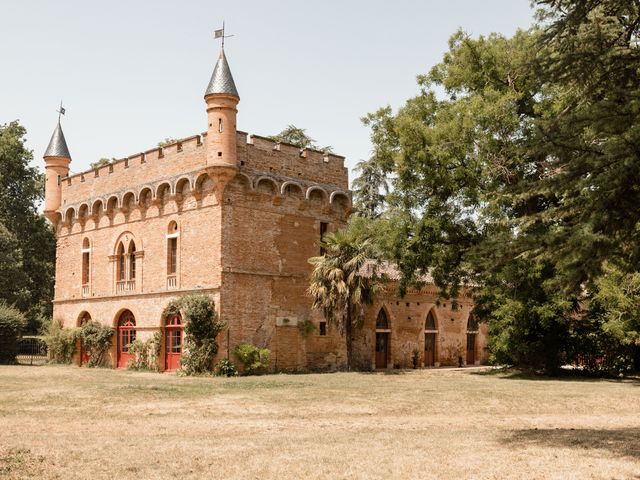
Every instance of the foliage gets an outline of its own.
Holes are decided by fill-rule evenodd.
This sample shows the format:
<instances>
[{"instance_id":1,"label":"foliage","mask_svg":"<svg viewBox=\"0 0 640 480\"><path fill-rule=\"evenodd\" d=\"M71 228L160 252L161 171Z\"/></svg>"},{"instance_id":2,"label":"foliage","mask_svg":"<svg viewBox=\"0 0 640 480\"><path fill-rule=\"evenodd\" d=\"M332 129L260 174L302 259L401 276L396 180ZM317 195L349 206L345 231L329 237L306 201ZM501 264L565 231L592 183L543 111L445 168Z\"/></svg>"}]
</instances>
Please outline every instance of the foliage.
<instances>
[{"instance_id":1,"label":"foliage","mask_svg":"<svg viewBox=\"0 0 640 480\"><path fill-rule=\"evenodd\" d=\"M267 348L260 348L250 344L245 343L237 345L234 349L234 353L242 363L244 367L243 371L246 374L251 374L258 373L268 368L270 352Z\"/></svg>"},{"instance_id":2,"label":"foliage","mask_svg":"<svg viewBox=\"0 0 640 480\"><path fill-rule=\"evenodd\" d=\"M105 362L107 352L111 348L114 329L103 325L95 321L90 321L83 324L80 328L79 335L83 348L88 354L89 359L85 366L89 367L96 367L103 366Z\"/></svg>"},{"instance_id":3,"label":"foliage","mask_svg":"<svg viewBox=\"0 0 640 480\"><path fill-rule=\"evenodd\" d=\"M228 377L237 376L238 372L235 366L229 359L225 357L216 364L214 371L217 376L224 376Z\"/></svg>"},{"instance_id":4,"label":"foliage","mask_svg":"<svg viewBox=\"0 0 640 480\"><path fill-rule=\"evenodd\" d=\"M540 10L537 24L508 38L497 34L472 38L461 30L453 35L441 62L417 80L421 91L394 114L388 106L364 118L370 129L375 154L359 168L364 173L359 188L361 215L380 218L395 229L381 229L375 241L389 246L386 250L401 272L400 293L428 271L446 297L456 297L461 286L480 286L474 300L490 325L492 359L554 371L577 340L571 322L580 308L602 312L590 322L600 336L630 343L639 339L636 319L629 308L635 303L635 277L640 271L640 188L640 149L640 97L639 2L622 1L537 0ZM619 279L605 270L607 264L614 264L621 270ZM392 187L382 202L379 197L386 180ZM626 287L614 292L614 283L627 281ZM367 181L375 184L366 191Z\"/></svg>"},{"instance_id":5,"label":"foliage","mask_svg":"<svg viewBox=\"0 0 640 480\"><path fill-rule=\"evenodd\" d=\"M50 355L53 362L58 363L69 364L73 361L73 357L76 351L77 344L80 337L80 328L64 328L62 319L52 319L49 324L44 339L48 346Z\"/></svg>"},{"instance_id":6,"label":"foliage","mask_svg":"<svg viewBox=\"0 0 640 480\"><path fill-rule=\"evenodd\" d=\"M26 320L24 316L20 311L4 302L0 302L0 364L9 364L14 363L17 352L17 341L20 335L26 326Z\"/></svg>"},{"instance_id":7,"label":"foliage","mask_svg":"<svg viewBox=\"0 0 640 480\"><path fill-rule=\"evenodd\" d=\"M308 136L305 129L299 128L291 124L279 133L270 137L268 137L275 141L290 144L302 148L307 148L328 153L333 151L331 146L319 147L315 144L315 140Z\"/></svg>"},{"instance_id":8,"label":"foliage","mask_svg":"<svg viewBox=\"0 0 640 480\"><path fill-rule=\"evenodd\" d=\"M211 297L201 294L189 294L170 302L165 309L162 316L164 320L173 315L180 314L183 322L185 336L183 344L183 350L180 362L182 366L179 374L186 375L195 375L211 373L213 368L213 359L218 349L216 338L219 332L225 328L226 324L220 320L215 309L215 303Z\"/></svg>"},{"instance_id":9,"label":"foliage","mask_svg":"<svg viewBox=\"0 0 640 480\"><path fill-rule=\"evenodd\" d=\"M376 257L376 252L370 239L359 230L357 223L354 227L342 230L326 235L323 244L325 255L308 259L313 267L308 292L313 301L313 308L321 308L328 323L336 325L346 341L348 368L353 368L353 357L352 338L357 328L361 326L364 305L371 304L375 295L382 287L377 272L377 265L370 260Z\"/></svg>"},{"instance_id":10,"label":"foliage","mask_svg":"<svg viewBox=\"0 0 640 480\"><path fill-rule=\"evenodd\" d=\"M26 130L15 120L8 124L0 125L0 224L4 226L0 232L0 245L9 249L0 256L1 267L7 266L10 272L16 273L15 277L4 275L14 283L6 289L0 289L0 299L15 305L27 317L27 331L34 334L41 328L40 319L50 317L52 312L53 283L55 254L55 240L52 230L38 210L44 194L44 176L38 172L36 168L29 166L34 155L25 146Z\"/></svg>"},{"instance_id":11,"label":"foliage","mask_svg":"<svg viewBox=\"0 0 640 480\"><path fill-rule=\"evenodd\" d=\"M104 166L111 164L114 159L109 159L104 157L102 158L101 158L95 162L91 162L90 165L90 169L97 169Z\"/></svg>"},{"instance_id":12,"label":"foliage","mask_svg":"<svg viewBox=\"0 0 640 480\"><path fill-rule=\"evenodd\" d=\"M164 147L178 142L180 140L175 138L169 137L167 137L162 141L157 144L158 147Z\"/></svg>"},{"instance_id":13,"label":"foliage","mask_svg":"<svg viewBox=\"0 0 640 480\"><path fill-rule=\"evenodd\" d=\"M129 344L129 353L135 356L135 360L130 360L127 366L128 369L142 371L152 371L157 372L159 369L159 359L161 347L161 332L155 332L152 336L144 341L138 338Z\"/></svg>"},{"instance_id":14,"label":"foliage","mask_svg":"<svg viewBox=\"0 0 640 480\"><path fill-rule=\"evenodd\" d=\"M301 334L304 338L308 337L316 328L313 322L308 319L305 319L305 320L298 323L298 328Z\"/></svg>"}]
</instances>

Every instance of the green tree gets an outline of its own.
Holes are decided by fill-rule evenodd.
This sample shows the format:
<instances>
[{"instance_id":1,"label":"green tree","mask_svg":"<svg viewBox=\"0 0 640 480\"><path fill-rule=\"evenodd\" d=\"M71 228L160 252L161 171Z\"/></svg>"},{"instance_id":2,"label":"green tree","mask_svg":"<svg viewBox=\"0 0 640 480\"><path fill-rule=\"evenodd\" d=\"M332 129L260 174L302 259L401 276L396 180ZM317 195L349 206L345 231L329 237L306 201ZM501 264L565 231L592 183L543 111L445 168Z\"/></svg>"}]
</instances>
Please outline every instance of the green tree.
<instances>
[{"instance_id":1,"label":"green tree","mask_svg":"<svg viewBox=\"0 0 640 480\"><path fill-rule=\"evenodd\" d=\"M268 137L277 142L287 143L302 148L307 148L327 152L332 152L332 146L319 147L315 144L315 140L306 134L306 130L293 125L289 125L279 133L270 137Z\"/></svg>"},{"instance_id":2,"label":"green tree","mask_svg":"<svg viewBox=\"0 0 640 480\"><path fill-rule=\"evenodd\" d=\"M90 169L95 169L108 165L113 161L105 157L101 158L95 162L90 163Z\"/></svg>"},{"instance_id":3,"label":"green tree","mask_svg":"<svg viewBox=\"0 0 640 480\"><path fill-rule=\"evenodd\" d=\"M363 308L366 304L371 304L381 285L376 269L375 263L371 263L371 272L364 265L376 256L375 250L370 240L361 236L355 229L345 229L326 235L323 245L326 253L322 256L310 258L309 261L313 267L308 293L313 300L313 308L322 309L325 317L330 324L336 325L340 333L346 339L347 365L349 369L353 368L353 337L357 328L361 325Z\"/></svg>"},{"instance_id":4,"label":"green tree","mask_svg":"<svg viewBox=\"0 0 640 480\"><path fill-rule=\"evenodd\" d=\"M158 147L165 147L165 146L173 144L179 141L180 140L172 137L166 137L165 139L157 144Z\"/></svg>"},{"instance_id":5,"label":"green tree","mask_svg":"<svg viewBox=\"0 0 640 480\"><path fill-rule=\"evenodd\" d=\"M44 176L28 164L33 158L32 153L24 146L26 130L15 121L8 124L0 125L0 222L11 235L2 234L7 242L10 237L15 239L13 257L21 260L22 265L21 269L25 278L24 285L20 275L16 276L16 286L0 292L0 298L13 303L27 318L29 331L34 332L41 327L42 319L51 315L51 302L53 294L53 287L55 252L55 240L52 230L44 218L38 211L44 192ZM17 287L21 292L17 299L13 292Z\"/></svg>"}]
</instances>

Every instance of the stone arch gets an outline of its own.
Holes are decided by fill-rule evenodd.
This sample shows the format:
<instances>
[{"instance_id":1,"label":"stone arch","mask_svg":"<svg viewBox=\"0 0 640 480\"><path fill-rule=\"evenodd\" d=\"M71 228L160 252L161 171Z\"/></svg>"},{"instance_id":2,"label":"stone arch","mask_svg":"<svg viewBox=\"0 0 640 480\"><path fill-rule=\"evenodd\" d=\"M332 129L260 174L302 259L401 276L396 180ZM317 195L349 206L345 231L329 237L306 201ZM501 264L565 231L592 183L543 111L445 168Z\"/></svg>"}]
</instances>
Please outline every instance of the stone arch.
<instances>
[{"instance_id":1,"label":"stone arch","mask_svg":"<svg viewBox=\"0 0 640 480\"><path fill-rule=\"evenodd\" d=\"M262 177L257 178L255 184L255 190L259 192L266 193L270 192L270 194L275 195L279 192L278 184L273 178L265 176L260 176ZM271 186L268 191L263 185L270 184Z\"/></svg>"},{"instance_id":2,"label":"stone arch","mask_svg":"<svg viewBox=\"0 0 640 480\"><path fill-rule=\"evenodd\" d=\"M281 195L292 195L292 191L296 190L301 197L304 195L304 187L298 182L289 180L284 182L281 187L281 192L280 190Z\"/></svg>"},{"instance_id":3,"label":"stone arch","mask_svg":"<svg viewBox=\"0 0 640 480\"><path fill-rule=\"evenodd\" d=\"M203 173L198 174L195 180L194 185L194 190L197 194L201 195L205 193L205 191L210 187L212 191L214 187L213 182L210 177L206 172L201 172Z\"/></svg>"},{"instance_id":4,"label":"stone arch","mask_svg":"<svg viewBox=\"0 0 640 480\"><path fill-rule=\"evenodd\" d=\"M164 196L167 192L167 190L170 196L173 192L171 183L167 181L163 182L161 182L156 188L155 194L155 198L158 199L163 198Z\"/></svg>"},{"instance_id":5,"label":"stone arch","mask_svg":"<svg viewBox=\"0 0 640 480\"><path fill-rule=\"evenodd\" d=\"M122 195L121 200L121 208L126 208L127 210L131 210L135 205L137 201L135 192L131 191L127 191Z\"/></svg>"},{"instance_id":6,"label":"stone arch","mask_svg":"<svg viewBox=\"0 0 640 480\"><path fill-rule=\"evenodd\" d=\"M306 192L305 197L307 200L311 200L313 192L320 192L323 201L324 201L328 200L329 196L327 192L323 187L316 185L309 187Z\"/></svg>"},{"instance_id":7,"label":"stone arch","mask_svg":"<svg viewBox=\"0 0 640 480\"><path fill-rule=\"evenodd\" d=\"M343 198L348 202L350 202L350 197L347 192L340 190L336 190L331 193L329 197L329 201L332 205L337 198Z\"/></svg>"},{"instance_id":8,"label":"stone arch","mask_svg":"<svg viewBox=\"0 0 640 480\"><path fill-rule=\"evenodd\" d=\"M146 185L139 191L138 196L138 203L141 207L145 208L149 207L154 198L154 191L151 186Z\"/></svg>"},{"instance_id":9,"label":"stone arch","mask_svg":"<svg viewBox=\"0 0 640 480\"><path fill-rule=\"evenodd\" d=\"M78 219L85 221L89 214L89 204L87 203L83 203L79 206L78 211Z\"/></svg>"},{"instance_id":10,"label":"stone arch","mask_svg":"<svg viewBox=\"0 0 640 480\"><path fill-rule=\"evenodd\" d=\"M176 194L180 194L184 195L184 189L185 185L188 185L189 189L189 193L191 193L193 189L191 179L187 177L180 177L175 183L175 190Z\"/></svg>"},{"instance_id":11,"label":"stone arch","mask_svg":"<svg viewBox=\"0 0 640 480\"><path fill-rule=\"evenodd\" d=\"M138 240L132 232L127 230L119 234L114 244L114 249L113 254L117 254L118 245L122 242L124 249L125 252L128 252L130 243L134 242L135 245L139 245L140 242Z\"/></svg>"},{"instance_id":12,"label":"stone arch","mask_svg":"<svg viewBox=\"0 0 640 480\"><path fill-rule=\"evenodd\" d=\"M91 206L90 214L93 215L98 216L104 212L105 206L104 200L100 198L99 198L95 200Z\"/></svg>"},{"instance_id":13,"label":"stone arch","mask_svg":"<svg viewBox=\"0 0 640 480\"><path fill-rule=\"evenodd\" d=\"M73 223L73 221L75 217L76 212L74 207L69 207L65 210L64 217L64 221L69 224Z\"/></svg>"},{"instance_id":14,"label":"stone arch","mask_svg":"<svg viewBox=\"0 0 640 480\"><path fill-rule=\"evenodd\" d=\"M251 179L247 174L240 172L236 174L236 178L241 181L239 182L245 185L244 186L249 188L249 190L253 191L254 189L253 183Z\"/></svg>"},{"instance_id":15,"label":"stone arch","mask_svg":"<svg viewBox=\"0 0 640 480\"><path fill-rule=\"evenodd\" d=\"M107 203L107 212L112 212L118 208L119 204L119 199L116 195L112 195L108 198Z\"/></svg>"},{"instance_id":16,"label":"stone arch","mask_svg":"<svg viewBox=\"0 0 640 480\"><path fill-rule=\"evenodd\" d=\"M76 327L80 327L85 323L89 321L92 321L92 317L88 311L86 310L82 310L78 316L76 322Z\"/></svg>"}]
</instances>

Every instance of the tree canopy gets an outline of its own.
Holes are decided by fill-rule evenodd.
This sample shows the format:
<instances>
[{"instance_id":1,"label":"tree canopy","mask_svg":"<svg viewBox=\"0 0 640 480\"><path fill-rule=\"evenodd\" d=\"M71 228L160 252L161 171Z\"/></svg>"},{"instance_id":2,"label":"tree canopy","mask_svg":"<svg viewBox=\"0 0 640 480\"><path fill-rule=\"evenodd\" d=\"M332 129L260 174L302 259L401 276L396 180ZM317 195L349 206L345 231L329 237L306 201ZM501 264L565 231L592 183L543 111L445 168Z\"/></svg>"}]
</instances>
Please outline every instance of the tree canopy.
<instances>
[{"instance_id":1,"label":"tree canopy","mask_svg":"<svg viewBox=\"0 0 640 480\"><path fill-rule=\"evenodd\" d=\"M5 284L0 290L0 299L13 305L26 315L28 322L28 329L34 331L38 329L42 319L51 315L51 302L53 294L53 281L55 257L55 240L52 230L38 209L44 195L44 176L35 168L29 165L34 155L24 146L26 129L15 121L8 124L0 125L0 242L4 248L0 260Z\"/></svg>"},{"instance_id":2,"label":"tree canopy","mask_svg":"<svg viewBox=\"0 0 640 480\"><path fill-rule=\"evenodd\" d=\"M374 147L372 159L358 165L364 177L354 182L361 210L381 224L393 223L393 228L379 227L390 256L402 272L401 293L428 270L446 296L455 296L464 284L474 289L477 309L490 324L492 353L497 361L538 366L554 371L568 351L580 324L597 325L596 332L629 343L629 325L636 325L632 317L605 330L607 315L594 316L596 301L601 310L620 300L606 279L617 274L626 295L637 296L635 285L640 259L640 148L640 48L638 44L640 2L617 0L539 0L536 24L509 37L497 34L473 38L461 30L453 35L441 62L418 78L419 93L394 113L388 106L365 117ZM386 181L391 185L390 193L379 198Z\"/></svg>"},{"instance_id":3,"label":"tree canopy","mask_svg":"<svg viewBox=\"0 0 640 480\"><path fill-rule=\"evenodd\" d=\"M315 140L306 134L306 129L299 128L293 125L289 125L278 134L270 136L271 139L277 142L287 143L302 148L306 148L326 152L332 152L332 147L330 146L320 147L315 144Z\"/></svg>"}]
</instances>

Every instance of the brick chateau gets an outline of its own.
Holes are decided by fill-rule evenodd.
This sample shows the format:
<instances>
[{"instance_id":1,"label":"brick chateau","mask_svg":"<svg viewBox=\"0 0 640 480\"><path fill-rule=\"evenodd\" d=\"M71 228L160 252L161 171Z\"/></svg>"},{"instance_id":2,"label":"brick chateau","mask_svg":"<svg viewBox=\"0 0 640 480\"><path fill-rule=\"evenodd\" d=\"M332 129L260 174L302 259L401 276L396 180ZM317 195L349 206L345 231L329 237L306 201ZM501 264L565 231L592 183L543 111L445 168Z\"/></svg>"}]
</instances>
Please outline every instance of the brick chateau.
<instances>
[{"instance_id":1,"label":"brick chateau","mask_svg":"<svg viewBox=\"0 0 640 480\"><path fill-rule=\"evenodd\" d=\"M323 320L321 312L310 309L311 300L306 294L311 267L307 258L318 255L321 236L346 225L351 206L347 169L341 156L300 148L236 130L236 119L239 96L225 54L222 50L205 93L207 131L163 147L144 151L87 172L69 175L71 157L59 121L44 156L46 171L45 214L54 226L57 242L54 318L61 319L66 327L75 327L90 319L115 327L115 333L109 360L114 368L125 367L129 359L128 342L162 332L161 371L178 369L183 337L180 318L172 318L165 326L160 317L170 300L194 292L211 295L229 330L218 336L218 359L229 355L233 362L233 346L246 342L270 349L271 370L333 370L347 363L343 338ZM438 289L430 284L401 298L395 298L393 281L366 311L365 323L354 339L356 361L363 369L410 367L415 356L420 366L474 364L486 360L486 325L474 323L470 298L459 298L460 308L454 311L448 301L436 305ZM314 324L310 333L300 325ZM77 353L77 364L83 363L83 354Z\"/></svg>"}]
</instances>

